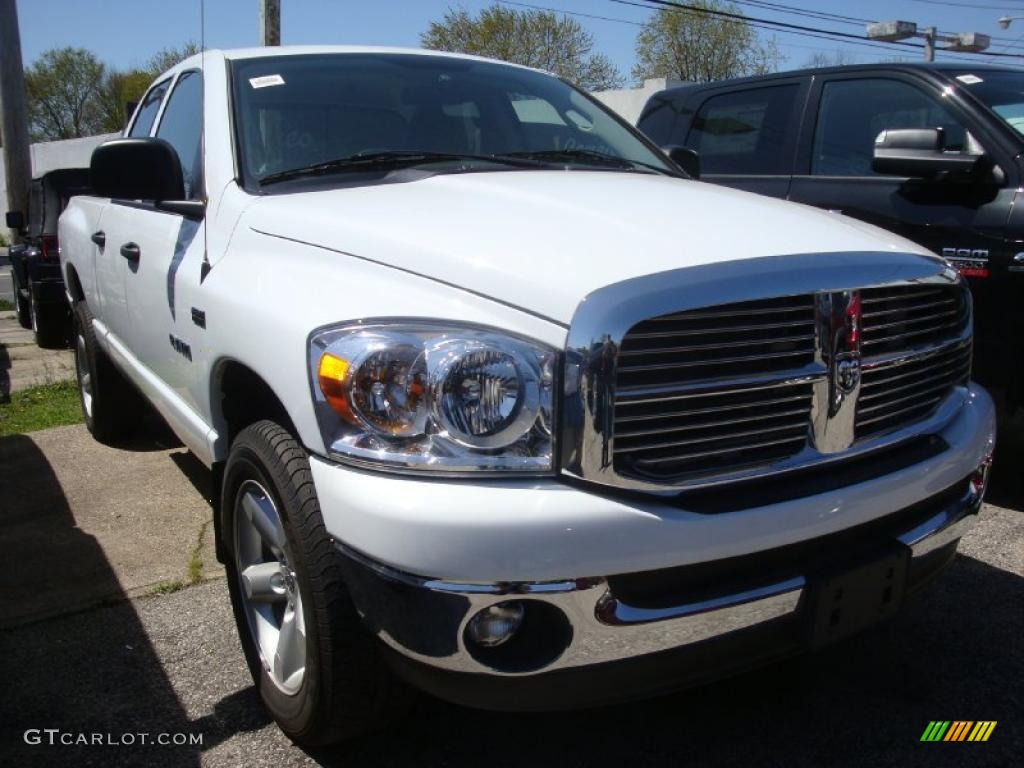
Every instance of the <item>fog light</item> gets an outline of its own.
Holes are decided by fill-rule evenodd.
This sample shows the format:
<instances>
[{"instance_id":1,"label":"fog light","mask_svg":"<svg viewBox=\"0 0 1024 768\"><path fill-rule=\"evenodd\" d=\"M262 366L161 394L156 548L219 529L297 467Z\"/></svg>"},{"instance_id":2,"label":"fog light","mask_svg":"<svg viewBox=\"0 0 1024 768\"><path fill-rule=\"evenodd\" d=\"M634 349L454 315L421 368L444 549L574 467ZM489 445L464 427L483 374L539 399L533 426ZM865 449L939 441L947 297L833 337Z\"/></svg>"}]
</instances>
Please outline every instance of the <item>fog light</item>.
<instances>
[{"instance_id":1,"label":"fog light","mask_svg":"<svg viewBox=\"0 0 1024 768\"><path fill-rule=\"evenodd\" d=\"M493 647L501 645L511 638L520 628L524 615L524 605L520 602L505 602L487 607L475 615L471 620L468 626L469 638L478 645L486 647Z\"/></svg>"}]
</instances>

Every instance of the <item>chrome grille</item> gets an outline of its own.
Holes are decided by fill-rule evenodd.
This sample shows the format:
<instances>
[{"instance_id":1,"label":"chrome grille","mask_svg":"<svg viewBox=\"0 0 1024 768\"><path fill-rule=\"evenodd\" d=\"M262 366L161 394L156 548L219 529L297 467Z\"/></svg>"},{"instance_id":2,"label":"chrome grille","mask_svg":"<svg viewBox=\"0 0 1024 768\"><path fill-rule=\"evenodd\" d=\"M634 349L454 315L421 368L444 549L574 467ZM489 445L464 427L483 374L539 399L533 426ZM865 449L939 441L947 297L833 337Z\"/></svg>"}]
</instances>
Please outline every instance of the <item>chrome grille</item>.
<instances>
[{"instance_id":1,"label":"chrome grille","mask_svg":"<svg viewBox=\"0 0 1024 768\"><path fill-rule=\"evenodd\" d=\"M958 343L967 322L969 309L965 292L956 286L916 286L912 285L865 289L861 291L861 309L863 372L855 419L855 439L862 439L893 431L930 415L955 386L965 384L969 378L971 359L970 345ZM912 356L913 350L920 350L920 355Z\"/></svg>"},{"instance_id":2,"label":"chrome grille","mask_svg":"<svg viewBox=\"0 0 1024 768\"><path fill-rule=\"evenodd\" d=\"M625 336L620 347L617 366L617 390L623 392L636 385L645 386L690 382L701 379L734 377L797 368L813 360L815 347L815 308L813 295L746 302L656 317L637 324Z\"/></svg>"},{"instance_id":3,"label":"chrome grille","mask_svg":"<svg viewBox=\"0 0 1024 768\"><path fill-rule=\"evenodd\" d=\"M759 464L799 453L806 442L813 394L811 384L749 386L750 379L780 371L801 369L815 360L815 300L813 294L738 303L660 316L636 324L623 338L617 361L614 424L614 458L617 471L659 477Z\"/></svg>"},{"instance_id":4,"label":"chrome grille","mask_svg":"<svg viewBox=\"0 0 1024 768\"><path fill-rule=\"evenodd\" d=\"M948 394L954 386L966 384L969 378L971 363L971 349L969 344L963 344L923 357L880 364L864 370L855 421L855 435L857 439L874 436L897 429L929 415Z\"/></svg>"},{"instance_id":5,"label":"chrome grille","mask_svg":"<svg viewBox=\"0 0 1024 768\"><path fill-rule=\"evenodd\" d=\"M812 384L801 384L721 390L673 397L617 398L615 408L615 462L620 471L631 471L653 477L729 468L779 459L799 452L806 442L812 401Z\"/></svg>"},{"instance_id":6,"label":"chrome grille","mask_svg":"<svg viewBox=\"0 0 1024 768\"><path fill-rule=\"evenodd\" d=\"M606 486L649 492L708 487L762 479L780 473L864 461L913 438L943 429L954 414L970 372L970 295L952 268L930 256L883 251L852 253L843 251L716 261L634 278L596 289L579 304L570 323L562 379L560 468L568 476Z\"/></svg>"},{"instance_id":7,"label":"chrome grille","mask_svg":"<svg viewBox=\"0 0 1024 768\"><path fill-rule=\"evenodd\" d=\"M966 321L967 305L964 292L958 288L942 286L897 286L861 290L862 355L865 359L882 354L900 351L942 342L956 336Z\"/></svg>"}]
</instances>

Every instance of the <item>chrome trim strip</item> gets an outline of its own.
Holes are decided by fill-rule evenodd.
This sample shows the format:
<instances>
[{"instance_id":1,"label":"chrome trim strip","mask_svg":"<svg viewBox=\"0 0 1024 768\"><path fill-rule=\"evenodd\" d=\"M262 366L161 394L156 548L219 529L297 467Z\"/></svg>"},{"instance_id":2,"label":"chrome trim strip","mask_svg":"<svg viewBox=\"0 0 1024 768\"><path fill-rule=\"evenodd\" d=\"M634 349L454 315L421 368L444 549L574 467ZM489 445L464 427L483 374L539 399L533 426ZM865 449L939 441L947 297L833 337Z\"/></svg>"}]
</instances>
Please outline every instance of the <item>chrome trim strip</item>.
<instances>
[{"instance_id":1,"label":"chrome trim strip","mask_svg":"<svg viewBox=\"0 0 1024 768\"><path fill-rule=\"evenodd\" d=\"M799 576L784 581L758 588L688 604L663 608L651 609L631 606L616 599L607 593L597 605L597 618L603 623L611 625L634 625L690 616L717 611L781 596L787 596L786 600L776 601L779 606L787 606L786 613L794 611L806 585L805 577Z\"/></svg>"},{"instance_id":2,"label":"chrome trim strip","mask_svg":"<svg viewBox=\"0 0 1024 768\"><path fill-rule=\"evenodd\" d=\"M959 387L928 417L905 428L855 441L854 422L859 383L846 392L838 392L828 373L841 349L845 331L836 321L856 292L865 288L908 285L928 289L965 283L943 260L919 254L876 252L839 252L772 256L700 265L636 278L599 289L582 300L571 321L564 360L561 461L561 474L607 486L665 494L684 488L705 487L784 472L880 449L922 434L937 432L961 407L966 390ZM812 412L805 449L784 459L741 469L700 472L665 481L620 475L615 469L615 409L611 407L683 399L705 393L801 384L812 384ZM721 314L711 308L740 302L809 294L816 296L817 336L814 362L801 368L761 375L616 389L616 375L622 340L638 322L707 307L709 318ZM970 306L965 332L952 341L889 355L864 356L863 370L912 362L971 342ZM681 364L666 363L664 368L684 368Z\"/></svg>"},{"instance_id":3,"label":"chrome trim strip","mask_svg":"<svg viewBox=\"0 0 1024 768\"><path fill-rule=\"evenodd\" d=\"M924 556L960 538L974 526L981 505L982 495L968 492L959 503L942 510L921 524L899 536L898 540L911 548L913 558Z\"/></svg>"}]
</instances>

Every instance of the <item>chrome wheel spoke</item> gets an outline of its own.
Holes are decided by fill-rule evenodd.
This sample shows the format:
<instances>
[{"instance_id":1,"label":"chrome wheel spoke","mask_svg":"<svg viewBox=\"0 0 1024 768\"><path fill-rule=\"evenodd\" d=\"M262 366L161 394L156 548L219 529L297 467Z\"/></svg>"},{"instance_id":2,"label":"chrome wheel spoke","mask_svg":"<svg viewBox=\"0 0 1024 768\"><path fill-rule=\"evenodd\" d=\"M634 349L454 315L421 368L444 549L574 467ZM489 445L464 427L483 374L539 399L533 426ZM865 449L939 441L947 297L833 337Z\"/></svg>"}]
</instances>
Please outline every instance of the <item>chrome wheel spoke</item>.
<instances>
[{"instance_id":1,"label":"chrome wheel spoke","mask_svg":"<svg viewBox=\"0 0 1024 768\"><path fill-rule=\"evenodd\" d=\"M286 688L296 683L296 678L300 679L305 667L305 634L301 616L301 608L297 611L290 606L286 610L281 624L276 652L273 661L273 674Z\"/></svg>"},{"instance_id":2,"label":"chrome wheel spoke","mask_svg":"<svg viewBox=\"0 0 1024 768\"><path fill-rule=\"evenodd\" d=\"M285 539L279 518L272 502L266 495L260 494L256 491L250 489L242 498L242 506L249 521L257 531L265 544L278 557L283 555Z\"/></svg>"},{"instance_id":3,"label":"chrome wheel spoke","mask_svg":"<svg viewBox=\"0 0 1024 768\"><path fill-rule=\"evenodd\" d=\"M283 524L273 498L256 480L245 480L235 496L234 517L234 559L241 602L246 616L250 637L256 646L263 667L272 682L286 694L293 695L301 686L304 678L306 654L306 631L301 598L295 572L289 563Z\"/></svg>"},{"instance_id":4,"label":"chrome wheel spoke","mask_svg":"<svg viewBox=\"0 0 1024 768\"><path fill-rule=\"evenodd\" d=\"M272 603L285 601L287 597L285 582L285 577L280 564L275 561L250 565L241 572L241 580L247 597L256 602Z\"/></svg>"}]
</instances>

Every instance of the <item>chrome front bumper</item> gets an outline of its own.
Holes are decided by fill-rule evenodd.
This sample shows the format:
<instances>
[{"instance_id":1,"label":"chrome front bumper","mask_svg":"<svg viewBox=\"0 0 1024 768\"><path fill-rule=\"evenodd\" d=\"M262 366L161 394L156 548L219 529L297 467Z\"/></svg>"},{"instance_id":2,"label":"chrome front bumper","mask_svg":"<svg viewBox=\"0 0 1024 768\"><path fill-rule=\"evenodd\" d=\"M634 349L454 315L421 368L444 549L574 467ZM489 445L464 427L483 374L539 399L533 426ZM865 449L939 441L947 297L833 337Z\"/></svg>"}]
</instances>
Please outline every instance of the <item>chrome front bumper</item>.
<instances>
[{"instance_id":1,"label":"chrome front bumper","mask_svg":"<svg viewBox=\"0 0 1024 768\"><path fill-rule=\"evenodd\" d=\"M375 562L339 544L347 568L346 581L366 625L392 650L407 660L439 671L502 678L544 677L550 672L581 669L656 654L668 650L705 645L738 632L786 622L798 628L812 576L798 572L741 589L678 604L643 607L616 595L616 578L588 578L538 583L456 583L406 574ZM544 602L565 616L571 629L565 647L546 663L531 668L503 669L485 663L468 645L465 626L480 609L512 599ZM956 541L969 529L980 509L986 471L982 470L982 483L972 478L938 496L930 508L927 501L912 510L912 516L896 514L879 523L891 523L885 531L872 534L870 542L909 548L908 590L920 585L950 561Z\"/></svg>"}]
</instances>

